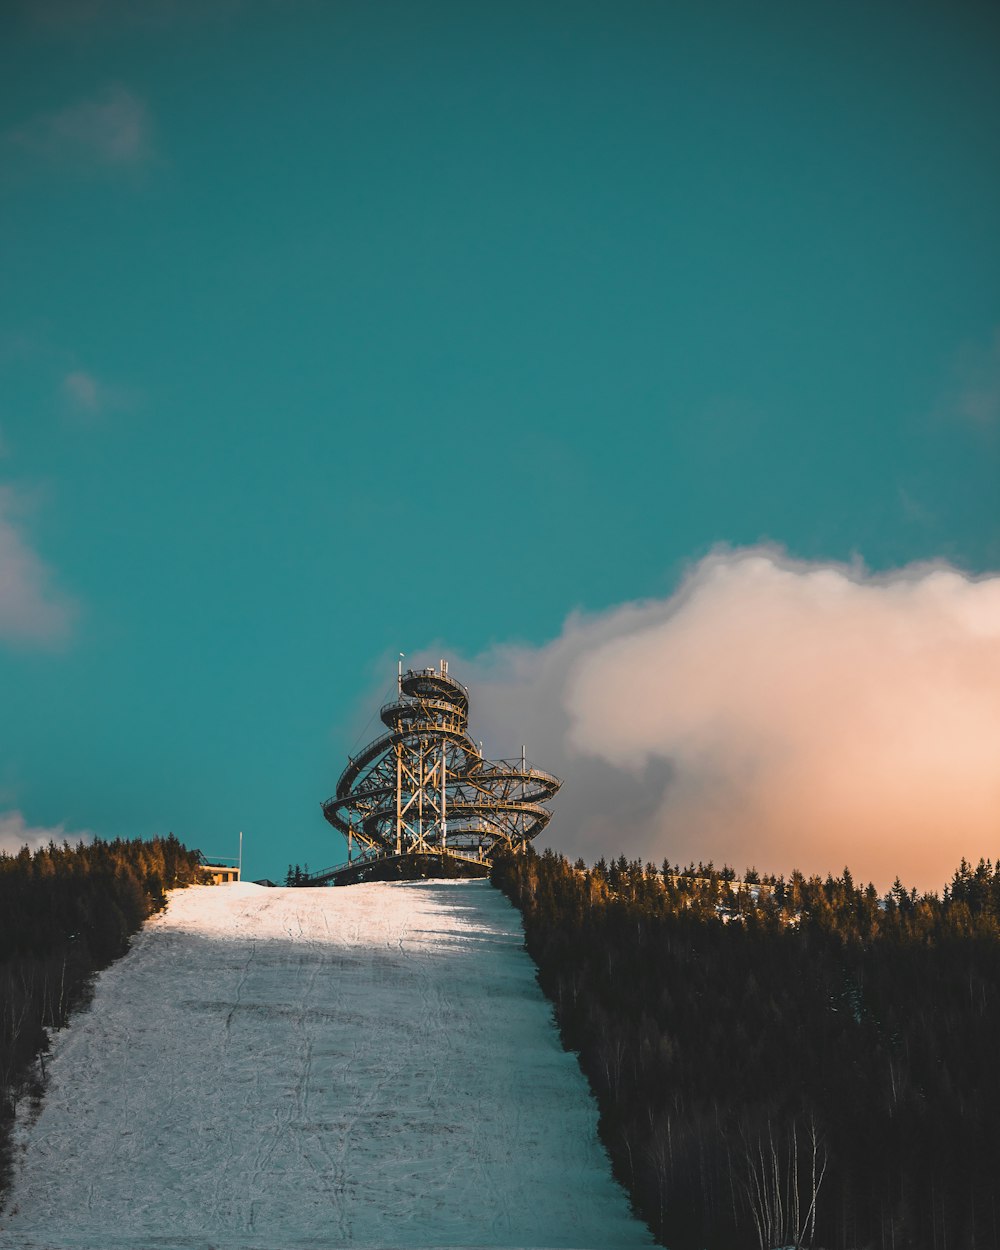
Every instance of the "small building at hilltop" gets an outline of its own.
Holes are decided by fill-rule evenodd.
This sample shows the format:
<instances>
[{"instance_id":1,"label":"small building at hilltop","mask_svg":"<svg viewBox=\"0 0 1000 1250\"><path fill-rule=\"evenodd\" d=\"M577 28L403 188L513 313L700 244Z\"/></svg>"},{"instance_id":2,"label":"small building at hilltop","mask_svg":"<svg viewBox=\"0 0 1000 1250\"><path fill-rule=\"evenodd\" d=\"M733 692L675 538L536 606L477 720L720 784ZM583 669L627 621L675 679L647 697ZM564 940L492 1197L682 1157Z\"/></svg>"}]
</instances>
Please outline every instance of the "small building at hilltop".
<instances>
[{"instance_id":1,"label":"small building at hilltop","mask_svg":"<svg viewBox=\"0 0 1000 1250\"><path fill-rule=\"evenodd\" d=\"M241 873L239 863L228 860L224 857L216 857L208 858L199 852L199 868L204 880L216 884L226 884L239 881Z\"/></svg>"}]
</instances>

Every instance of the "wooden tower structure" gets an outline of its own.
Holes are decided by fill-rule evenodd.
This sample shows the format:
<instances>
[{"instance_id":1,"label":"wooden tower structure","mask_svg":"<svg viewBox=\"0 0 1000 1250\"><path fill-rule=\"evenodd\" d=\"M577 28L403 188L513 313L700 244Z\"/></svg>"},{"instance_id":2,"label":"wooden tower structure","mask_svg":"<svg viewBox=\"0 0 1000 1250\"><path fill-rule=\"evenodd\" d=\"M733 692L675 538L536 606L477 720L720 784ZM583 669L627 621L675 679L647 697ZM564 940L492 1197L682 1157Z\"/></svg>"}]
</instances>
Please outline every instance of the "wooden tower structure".
<instances>
[{"instance_id":1,"label":"wooden tower structure","mask_svg":"<svg viewBox=\"0 0 1000 1250\"><path fill-rule=\"evenodd\" d=\"M529 764L523 747L520 759L487 760L468 731L469 691L449 673L446 660L438 667L398 672L397 697L382 707L379 715L386 731L349 760L340 777L335 795L321 805L326 820L348 840L348 863L308 875L308 884L343 883L377 875L392 875L394 863L424 859L432 875L485 874L497 849L521 850L542 831L552 815L546 804L561 787L559 779Z\"/></svg>"}]
</instances>

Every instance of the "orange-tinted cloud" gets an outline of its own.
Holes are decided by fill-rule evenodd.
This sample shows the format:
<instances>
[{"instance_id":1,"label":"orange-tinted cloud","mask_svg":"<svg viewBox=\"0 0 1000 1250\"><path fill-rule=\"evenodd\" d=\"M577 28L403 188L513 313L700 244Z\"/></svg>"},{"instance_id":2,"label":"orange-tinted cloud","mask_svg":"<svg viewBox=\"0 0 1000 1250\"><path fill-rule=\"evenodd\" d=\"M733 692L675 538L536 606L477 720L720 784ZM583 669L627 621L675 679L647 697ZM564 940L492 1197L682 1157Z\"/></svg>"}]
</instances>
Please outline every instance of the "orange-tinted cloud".
<instances>
[{"instance_id":1,"label":"orange-tinted cloud","mask_svg":"<svg viewBox=\"0 0 1000 1250\"><path fill-rule=\"evenodd\" d=\"M695 567L677 593L666 600L627 604L595 617L571 616L558 640L540 648L506 648L461 667L475 688L473 710L499 754L511 753L525 739L540 765L562 773L567 783L556 801L549 842L571 854L669 856L672 861L711 860L775 871L837 872L844 866L886 888L896 874L921 888L941 888L962 857L1000 856L1000 576L974 579L944 565L916 566L873 577L859 569L793 561L770 549L714 553Z\"/></svg>"}]
</instances>

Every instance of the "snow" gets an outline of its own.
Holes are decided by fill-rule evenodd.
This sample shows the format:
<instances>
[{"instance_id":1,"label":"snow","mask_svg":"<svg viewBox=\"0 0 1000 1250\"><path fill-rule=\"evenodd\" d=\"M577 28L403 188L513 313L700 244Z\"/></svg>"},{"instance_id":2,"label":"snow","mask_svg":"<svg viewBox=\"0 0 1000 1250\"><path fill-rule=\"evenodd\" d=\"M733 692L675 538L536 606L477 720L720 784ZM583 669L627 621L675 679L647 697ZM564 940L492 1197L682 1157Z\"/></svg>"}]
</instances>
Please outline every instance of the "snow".
<instances>
[{"instance_id":1,"label":"snow","mask_svg":"<svg viewBox=\"0 0 1000 1250\"><path fill-rule=\"evenodd\" d=\"M38 1120L19 1129L19 1174L0 1227L2 1250L292 1250L299 1247L568 1247L625 1250L654 1244L644 1226L632 1216L596 1136L597 1111L574 1057L564 1052L528 958L517 911L485 881L357 885L330 889L273 889L245 884L175 891L166 911L147 924L128 955L99 977L93 1006L54 1038L47 1093Z\"/></svg>"}]
</instances>

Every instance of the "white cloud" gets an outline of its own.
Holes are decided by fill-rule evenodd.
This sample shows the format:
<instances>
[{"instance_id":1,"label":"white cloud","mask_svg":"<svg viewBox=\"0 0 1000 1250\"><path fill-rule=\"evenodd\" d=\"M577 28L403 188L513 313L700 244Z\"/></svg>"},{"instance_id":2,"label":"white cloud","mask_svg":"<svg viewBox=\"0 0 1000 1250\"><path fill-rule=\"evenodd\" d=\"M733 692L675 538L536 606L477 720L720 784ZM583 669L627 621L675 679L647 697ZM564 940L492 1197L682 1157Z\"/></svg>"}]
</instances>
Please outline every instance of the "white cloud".
<instances>
[{"instance_id":1,"label":"white cloud","mask_svg":"<svg viewBox=\"0 0 1000 1250\"><path fill-rule=\"evenodd\" d=\"M65 639L69 634L77 607L70 598L53 586L52 572L30 545L20 524L23 507L20 497L10 485L0 485L0 640L50 646Z\"/></svg>"},{"instance_id":2,"label":"white cloud","mask_svg":"<svg viewBox=\"0 0 1000 1250\"><path fill-rule=\"evenodd\" d=\"M16 809L0 813L0 852L15 854L27 845L32 851L53 842L60 844L66 839L75 844L80 841L92 841L92 835L86 831L69 833L63 824L51 827L40 827L28 825L22 813Z\"/></svg>"},{"instance_id":3,"label":"white cloud","mask_svg":"<svg viewBox=\"0 0 1000 1250\"><path fill-rule=\"evenodd\" d=\"M89 371L75 368L64 376L61 385L62 396L69 413L79 418L96 418L112 412L134 409L140 402L140 394L126 387L105 382Z\"/></svg>"},{"instance_id":4,"label":"white cloud","mask_svg":"<svg viewBox=\"0 0 1000 1250\"><path fill-rule=\"evenodd\" d=\"M968 346L961 354L958 363L959 385L955 405L960 416L979 428L996 428L1000 423L1000 327L998 327L985 347L981 345Z\"/></svg>"},{"instance_id":5,"label":"white cloud","mask_svg":"<svg viewBox=\"0 0 1000 1250\"><path fill-rule=\"evenodd\" d=\"M96 379L91 374L77 370L68 374L63 381L63 387L64 393L74 406L89 412L96 412L101 406L101 389Z\"/></svg>"},{"instance_id":6,"label":"white cloud","mask_svg":"<svg viewBox=\"0 0 1000 1250\"><path fill-rule=\"evenodd\" d=\"M627 854L674 861L711 860L773 871L838 871L847 863L856 875L887 886L896 874L923 888L941 888L962 857L1000 856L1000 576L972 579L945 565L914 566L876 577L856 568L793 561L770 549L714 553L696 566L674 596L624 605L596 616L571 615L558 639L539 648L506 646L468 663L455 658L452 670L473 687L473 732L484 736L487 753L516 754L524 740L537 764L564 777L548 841L571 855Z\"/></svg>"},{"instance_id":7,"label":"white cloud","mask_svg":"<svg viewBox=\"0 0 1000 1250\"><path fill-rule=\"evenodd\" d=\"M115 85L96 96L79 101L62 110L41 114L8 131L6 137L9 143L58 164L82 162L87 165L126 166L139 164L151 155L151 128L147 107L139 97L122 85Z\"/></svg>"}]
</instances>

